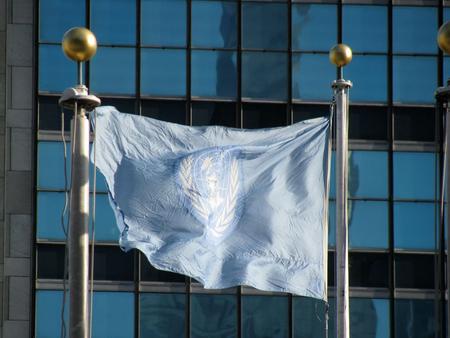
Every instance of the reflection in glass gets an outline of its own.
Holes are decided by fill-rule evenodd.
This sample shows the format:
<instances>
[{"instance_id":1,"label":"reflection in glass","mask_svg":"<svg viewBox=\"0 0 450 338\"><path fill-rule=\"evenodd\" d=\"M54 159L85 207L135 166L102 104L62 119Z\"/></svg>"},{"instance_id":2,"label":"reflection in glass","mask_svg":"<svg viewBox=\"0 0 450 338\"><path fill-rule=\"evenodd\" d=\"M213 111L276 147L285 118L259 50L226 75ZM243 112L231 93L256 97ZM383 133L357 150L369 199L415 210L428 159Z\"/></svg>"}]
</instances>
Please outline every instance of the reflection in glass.
<instances>
[{"instance_id":1,"label":"reflection in glass","mask_svg":"<svg viewBox=\"0 0 450 338\"><path fill-rule=\"evenodd\" d=\"M235 48L237 45L237 3L221 1L192 1L192 47L198 47L221 48Z\"/></svg>"},{"instance_id":2,"label":"reflection in glass","mask_svg":"<svg viewBox=\"0 0 450 338\"><path fill-rule=\"evenodd\" d=\"M336 5L312 4L292 4L292 50L311 51L321 51L328 52L331 46L337 43L337 14Z\"/></svg>"},{"instance_id":3,"label":"reflection in glass","mask_svg":"<svg viewBox=\"0 0 450 338\"><path fill-rule=\"evenodd\" d=\"M67 88L74 86L77 82L77 68L76 63L69 60L63 53L59 45L41 45L39 47L39 92L61 93Z\"/></svg>"},{"instance_id":4,"label":"reflection in glass","mask_svg":"<svg viewBox=\"0 0 450 338\"><path fill-rule=\"evenodd\" d=\"M136 89L135 78L136 74L135 67L136 52L134 48L119 48L99 47L96 55L90 62L90 88L93 92L107 94L121 94L130 95L135 94Z\"/></svg>"},{"instance_id":5,"label":"reflection in glass","mask_svg":"<svg viewBox=\"0 0 450 338\"><path fill-rule=\"evenodd\" d=\"M418 7L398 6L393 6L393 49L394 53L437 53L436 34L438 26L437 21L437 8L433 7L417 6ZM417 76L419 74L413 74Z\"/></svg>"},{"instance_id":6,"label":"reflection in glass","mask_svg":"<svg viewBox=\"0 0 450 338\"><path fill-rule=\"evenodd\" d=\"M318 54L294 53L292 59L292 94L294 99L298 99L310 101L317 100L329 100L330 96L330 85L336 76L336 71L334 66L329 61L328 55L324 54Z\"/></svg>"},{"instance_id":7,"label":"reflection in glass","mask_svg":"<svg viewBox=\"0 0 450 338\"><path fill-rule=\"evenodd\" d=\"M136 0L117 1L103 0L91 0L91 29L95 33L97 40L100 44L136 44Z\"/></svg>"},{"instance_id":8,"label":"reflection in glass","mask_svg":"<svg viewBox=\"0 0 450 338\"><path fill-rule=\"evenodd\" d=\"M287 53L273 53L267 52L263 53L257 52L242 52L242 96L246 98L257 98L269 100L285 100L287 97Z\"/></svg>"},{"instance_id":9,"label":"reflection in glass","mask_svg":"<svg viewBox=\"0 0 450 338\"><path fill-rule=\"evenodd\" d=\"M106 337L111 338L134 338L134 293L118 292L94 292L93 307L93 327L92 338L99 338Z\"/></svg>"},{"instance_id":10,"label":"reflection in glass","mask_svg":"<svg viewBox=\"0 0 450 338\"><path fill-rule=\"evenodd\" d=\"M236 127L236 107L235 103L209 102L192 102L192 124L195 126L218 125L230 127Z\"/></svg>"},{"instance_id":11,"label":"reflection in glass","mask_svg":"<svg viewBox=\"0 0 450 338\"><path fill-rule=\"evenodd\" d=\"M353 83L357 84L350 90L352 102L386 102L387 98L387 57L378 55L359 55L353 58L352 62L345 68L345 77L351 79Z\"/></svg>"},{"instance_id":12,"label":"reflection in glass","mask_svg":"<svg viewBox=\"0 0 450 338\"><path fill-rule=\"evenodd\" d=\"M349 154L349 179L348 188L350 197L362 197L383 198L387 198L388 193L387 166L387 152L371 151L351 151Z\"/></svg>"},{"instance_id":13,"label":"reflection in glass","mask_svg":"<svg viewBox=\"0 0 450 338\"><path fill-rule=\"evenodd\" d=\"M394 174L394 198L413 199L427 199L432 200L435 196L435 174L436 170L435 165L436 157L435 153L415 152L394 152L393 156Z\"/></svg>"},{"instance_id":14,"label":"reflection in glass","mask_svg":"<svg viewBox=\"0 0 450 338\"><path fill-rule=\"evenodd\" d=\"M235 98L237 93L237 81L236 58L236 52L220 51L192 51L191 60L192 73L191 76L192 85L191 90L193 96L218 97Z\"/></svg>"},{"instance_id":15,"label":"reflection in glass","mask_svg":"<svg viewBox=\"0 0 450 338\"><path fill-rule=\"evenodd\" d=\"M288 301L287 297L277 296L242 296L242 338L288 338Z\"/></svg>"},{"instance_id":16,"label":"reflection in glass","mask_svg":"<svg viewBox=\"0 0 450 338\"><path fill-rule=\"evenodd\" d=\"M350 301L350 332L352 332L352 337L377 338L390 338L389 300L385 299L352 298Z\"/></svg>"},{"instance_id":17,"label":"reflection in glass","mask_svg":"<svg viewBox=\"0 0 450 338\"><path fill-rule=\"evenodd\" d=\"M387 202L373 201L364 201L350 200L348 204L349 212L349 240L351 248L388 248L388 206Z\"/></svg>"},{"instance_id":18,"label":"reflection in glass","mask_svg":"<svg viewBox=\"0 0 450 338\"><path fill-rule=\"evenodd\" d=\"M184 337L185 323L185 300L186 296L183 294L169 294L143 293L140 296L140 337L147 338L157 338L180 337Z\"/></svg>"},{"instance_id":19,"label":"reflection in glass","mask_svg":"<svg viewBox=\"0 0 450 338\"><path fill-rule=\"evenodd\" d=\"M393 61L393 101L401 103L430 103L434 102L434 92L437 86L437 57L417 56L394 56Z\"/></svg>"},{"instance_id":20,"label":"reflection in glass","mask_svg":"<svg viewBox=\"0 0 450 338\"><path fill-rule=\"evenodd\" d=\"M435 337L435 306L433 300L405 299L395 299L395 338L427 337Z\"/></svg>"},{"instance_id":21,"label":"reflection in glass","mask_svg":"<svg viewBox=\"0 0 450 338\"><path fill-rule=\"evenodd\" d=\"M60 291L36 290L35 327L35 334L37 338L59 337L61 330L61 321L62 299L63 293ZM69 319L69 303L66 301L64 311L66 326Z\"/></svg>"},{"instance_id":22,"label":"reflection in glass","mask_svg":"<svg viewBox=\"0 0 450 338\"><path fill-rule=\"evenodd\" d=\"M287 39L288 35L287 18L287 5L280 3L244 3L242 5L242 38L243 48L268 49L287 49Z\"/></svg>"},{"instance_id":23,"label":"reflection in glass","mask_svg":"<svg viewBox=\"0 0 450 338\"><path fill-rule=\"evenodd\" d=\"M143 45L160 46L177 46L182 47L186 46L186 28L187 22L186 15L187 11L186 0L173 0L169 1L165 0L142 0L141 5L141 41Z\"/></svg>"},{"instance_id":24,"label":"reflection in glass","mask_svg":"<svg viewBox=\"0 0 450 338\"><path fill-rule=\"evenodd\" d=\"M351 47L354 52L387 52L387 35L388 37L387 28L387 6L350 5L343 5L343 41Z\"/></svg>"},{"instance_id":25,"label":"reflection in glass","mask_svg":"<svg viewBox=\"0 0 450 338\"><path fill-rule=\"evenodd\" d=\"M303 338L308 337L321 338L325 338L325 316L326 306L325 302L313 298L303 297L293 297L293 304L294 338Z\"/></svg>"},{"instance_id":26,"label":"reflection in glass","mask_svg":"<svg viewBox=\"0 0 450 338\"><path fill-rule=\"evenodd\" d=\"M191 297L191 338L233 338L237 336L236 305L237 299L235 295L209 295L193 294Z\"/></svg>"},{"instance_id":27,"label":"reflection in glass","mask_svg":"<svg viewBox=\"0 0 450 338\"><path fill-rule=\"evenodd\" d=\"M40 18L39 23L39 42L51 42L60 43L65 32L72 27L85 27L85 1L73 0L39 0L39 14ZM62 13L70 13L70 15L62 15Z\"/></svg>"},{"instance_id":28,"label":"reflection in glass","mask_svg":"<svg viewBox=\"0 0 450 338\"><path fill-rule=\"evenodd\" d=\"M434 203L421 203L399 202L394 202L394 234L395 248L404 249L428 250L435 249L435 207Z\"/></svg>"},{"instance_id":29,"label":"reflection in glass","mask_svg":"<svg viewBox=\"0 0 450 338\"><path fill-rule=\"evenodd\" d=\"M144 49L141 50L141 91L144 95L167 96L184 96L186 93L186 52L182 50L152 49Z\"/></svg>"}]
</instances>

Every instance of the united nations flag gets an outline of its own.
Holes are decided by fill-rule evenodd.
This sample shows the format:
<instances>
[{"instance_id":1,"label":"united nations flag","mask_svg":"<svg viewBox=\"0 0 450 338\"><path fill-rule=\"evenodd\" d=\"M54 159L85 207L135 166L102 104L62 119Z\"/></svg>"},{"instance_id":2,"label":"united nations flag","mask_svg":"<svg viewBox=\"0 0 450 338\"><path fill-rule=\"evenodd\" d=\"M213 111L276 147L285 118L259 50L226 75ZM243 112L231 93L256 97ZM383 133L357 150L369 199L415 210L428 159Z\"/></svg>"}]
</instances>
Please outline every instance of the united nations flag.
<instances>
[{"instance_id":1,"label":"united nations flag","mask_svg":"<svg viewBox=\"0 0 450 338\"><path fill-rule=\"evenodd\" d=\"M255 130L243 130L219 127L189 127L138 116L119 113L112 107L97 108L95 119L97 166L106 178L111 203L121 232L120 243L125 250L136 248L142 251L155 268L188 275L201 282L205 288L224 288L240 285L248 285L262 290L287 292L322 299L326 298L327 179L328 175L330 121L326 118L309 120L286 127Z\"/></svg>"}]
</instances>

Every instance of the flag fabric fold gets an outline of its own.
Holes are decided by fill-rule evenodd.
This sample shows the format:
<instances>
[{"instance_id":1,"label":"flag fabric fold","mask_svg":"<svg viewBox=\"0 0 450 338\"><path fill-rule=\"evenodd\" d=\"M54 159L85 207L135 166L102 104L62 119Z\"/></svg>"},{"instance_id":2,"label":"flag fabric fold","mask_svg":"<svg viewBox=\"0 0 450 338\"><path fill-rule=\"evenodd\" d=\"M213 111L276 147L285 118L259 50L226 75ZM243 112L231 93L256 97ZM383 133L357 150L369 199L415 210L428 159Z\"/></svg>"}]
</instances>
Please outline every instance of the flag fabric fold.
<instances>
[{"instance_id":1,"label":"flag fabric fold","mask_svg":"<svg viewBox=\"0 0 450 338\"><path fill-rule=\"evenodd\" d=\"M224 288L240 285L247 285L263 290L285 292L322 299L326 299L326 265L327 197L329 118L316 118L286 127L252 130L237 129L214 126L202 127L189 127L134 115L120 113L113 107L96 108L95 129L96 165L106 179L111 204L121 233L120 244L125 250L136 248L143 252L155 268L191 276L208 288Z\"/></svg>"}]
</instances>

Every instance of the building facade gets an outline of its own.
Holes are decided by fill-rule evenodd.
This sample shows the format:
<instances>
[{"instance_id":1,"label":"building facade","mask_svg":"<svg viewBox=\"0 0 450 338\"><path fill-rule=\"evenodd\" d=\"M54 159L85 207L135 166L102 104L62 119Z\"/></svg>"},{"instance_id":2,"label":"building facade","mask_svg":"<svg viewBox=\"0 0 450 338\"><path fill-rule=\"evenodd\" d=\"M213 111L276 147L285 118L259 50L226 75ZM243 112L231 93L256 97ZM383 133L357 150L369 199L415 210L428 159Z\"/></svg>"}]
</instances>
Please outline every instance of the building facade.
<instances>
[{"instance_id":1,"label":"building facade","mask_svg":"<svg viewBox=\"0 0 450 338\"><path fill-rule=\"evenodd\" d=\"M341 40L353 48L353 61L345 68L344 77L352 81L350 115L350 281L352 338L423 338L443 337L443 235L439 222L442 109L435 109L434 90L450 76L450 61L437 50L436 35L439 26L450 18L446 1L422 0L378 0L242 1L222 0L0 0L0 187L0 236L4 245L0 253L1 337L57 338L61 336L66 218L62 216L68 183L64 173L64 138L69 142L70 111L62 112L56 103L63 90L76 84L76 65L63 55L60 42L65 31L74 26L86 26L96 34L99 45L97 54L84 68L85 84L107 105L114 105L121 111L188 125L221 125L239 128L257 128L283 126L312 117L330 114L331 84L338 74L328 60L328 50ZM263 292L247 287L205 291L194 279L153 269L138 251L123 253L116 243L119 235L107 200L106 186L99 175L96 196L97 211L94 280L93 337L290 338L325 337L326 305L320 301L284 294ZM334 186L332 181L330 202L329 271L330 306L329 337L334 333Z\"/></svg>"}]
</instances>

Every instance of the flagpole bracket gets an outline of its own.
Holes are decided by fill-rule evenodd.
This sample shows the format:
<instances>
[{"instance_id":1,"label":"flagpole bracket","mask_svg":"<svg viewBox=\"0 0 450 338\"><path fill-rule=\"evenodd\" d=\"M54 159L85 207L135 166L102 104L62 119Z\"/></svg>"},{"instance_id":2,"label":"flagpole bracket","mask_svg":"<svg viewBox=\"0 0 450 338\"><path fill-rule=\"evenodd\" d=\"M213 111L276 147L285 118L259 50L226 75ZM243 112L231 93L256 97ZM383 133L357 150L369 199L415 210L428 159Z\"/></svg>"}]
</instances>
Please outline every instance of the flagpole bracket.
<instances>
[{"instance_id":1,"label":"flagpole bracket","mask_svg":"<svg viewBox=\"0 0 450 338\"><path fill-rule=\"evenodd\" d=\"M76 104L77 107L87 111L91 111L97 107L101 105L101 100L97 96L88 94L88 90L86 86L82 85L78 85L78 86L66 89L59 100L59 105L64 108L74 110Z\"/></svg>"}]
</instances>

